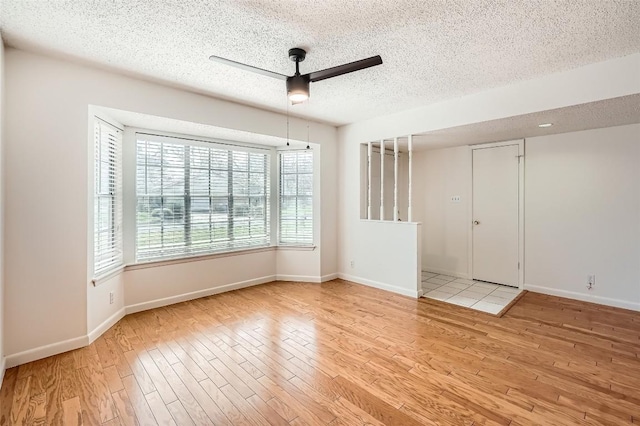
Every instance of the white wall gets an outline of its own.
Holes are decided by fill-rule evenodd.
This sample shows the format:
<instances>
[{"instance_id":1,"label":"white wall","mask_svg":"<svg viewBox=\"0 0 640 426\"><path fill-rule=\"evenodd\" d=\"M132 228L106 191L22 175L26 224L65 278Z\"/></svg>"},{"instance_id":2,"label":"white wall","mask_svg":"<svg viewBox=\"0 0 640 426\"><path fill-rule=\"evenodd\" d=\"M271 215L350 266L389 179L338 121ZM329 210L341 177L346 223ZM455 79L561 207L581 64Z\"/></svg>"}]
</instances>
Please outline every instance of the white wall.
<instances>
[{"instance_id":1,"label":"white wall","mask_svg":"<svg viewBox=\"0 0 640 426\"><path fill-rule=\"evenodd\" d=\"M4 98L5 94L4 79L4 55L5 55L3 42L0 35L0 387L1 385L5 370L5 353L4 338L5 334L4 330L5 326L4 315L4 231L4 209L5 205L4 182L4 140L3 135L5 130L4 119Z\"/></svg>"},{"instance_id":2,"label":"white wall","mask_svg":"<svg viewBox=\"0 0 640 426\"><path fill-rule=\"evenodd\" d=\"M139 269L129 270L124 273L125 299L124 303L128 313L138 311L185 300L245 286L273 281L276 277L276 261L274 248L254 253L239 255L219 257L202 261L178 263L157 267L143 267Z\"/></svg>"},{"instance_id":3,"label":"white wall","mask_svg":"<svg viewBox=\"0 0 640 426\"><path fill-rule=\"evenodd\" d=\"M360 220L360 227L361 231L356 242L358 250L352 252L353 256L349 262L353 261L353 268L349 265L347 272L340 273L340 277L348 280L412 297L420 297L421 268L420 263L421 237L420 224L416 223L370 220Z\"/></svg>"},{"instance_id":4,"label":"white wall","mask_svg":"<svg viewBox=\"0 0 640 426\"><path fill-rule=\"evenodd\" d=\"M640 310L640 125L632 125L532 138L526 140L525 187L525 288L558 295ZM586 287L588 274L596 274L596 285L590 292Z\"/></svg>"},{"instance_id":5,"label":"white wall","mask_svg":"<svg viewBox=\"0 0 640 426\"><path fill-rule=\"evenodd\" d=\"M127 272L124 280L107 280L96 288L89 282L87 246L88 228L88 104L282 137L286 136L286 118L280 114L265 111L14 49L6 49L6 113L5 164L6 194L5 275L7 306L5 317L7 324L20 324L6 329L6 354L27 354L51 344L62 350L80 345L80 339L121 309L125 301L122 294L123 285L132 289L131 303L142 301L144 292L149 299L169 293L136 290L138 284L153 285L149 269ZM322 164L320 193L322 198L319 229L318 250L301 253L299 261L310 265L308 275L317 274L319 263L323 274L335 273L335 218L336 180L334 175L336 132L335 127L311 123L311 140L321 146ZM261 278L265 273L264 268L252 269L252 265L262 262L262 256L258 256L241 264L229 261L209 263L202 267L212 275L229 262L239 273L226 279L236 281ZM306 139L307 121L291 119L291 138L301 140ZM217 276L210 281L194 281L184 284L186 291L221 282ZM189 263L161 271L171 276L196 264ZM111 290L120 302L109 307L108 294Z\"/></svg>"},{"instance_id":6,"label":"white wall","mask_svg":"<svg viewBox=\"0 0 640 426\"><path fill-rule=\"evenodd\" d=\"M534 291L640 310L640 167L640 124L531 138L526 140L525 169L525 249L525 288ZM471 161L468 146L421 152L416 154L414 170L420 170L414 199L420 204L419 218L423 221L423 269L463 276L468 273L468 246ZM597 282L593 291L586 290L588 274L595 274ZM462 203L450 203L451 195L462 195Z\"/></svg>"},{"instance_id":7,"label":"white wall","mask_svg":"<svg viewBox=\"0 0 640 426\"><path fill-rule=\"evenodd\" d=\"M414 163L414 207L416 220L422 222L422 269L443 274L469 278L468 247L468 218L471 201L470 187L471 173L471 151L468 146L442 149L414 153L413 159ZM461 196L460 202L451 202L451 196Z\"/></svg>"}]
</instances>

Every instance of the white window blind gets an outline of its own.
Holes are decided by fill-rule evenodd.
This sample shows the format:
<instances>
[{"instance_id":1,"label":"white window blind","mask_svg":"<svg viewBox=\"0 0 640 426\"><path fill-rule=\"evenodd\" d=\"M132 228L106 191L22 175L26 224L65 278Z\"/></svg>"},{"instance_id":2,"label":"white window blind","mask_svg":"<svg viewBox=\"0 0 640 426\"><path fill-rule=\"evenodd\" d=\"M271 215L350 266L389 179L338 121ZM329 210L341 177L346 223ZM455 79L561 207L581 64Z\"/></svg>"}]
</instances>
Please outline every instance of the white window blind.
<instances>
[{"instance_id":1,"label":"white window blind","mask_svg":"<svg viewBox=\"0 0 640 426\"><path fill-rule=\"evenodd\" d=\"M163 137L150 137L138 133L137 146L137 166L136 261L181 257L270 245L269 218L269 154L233 146Z\"/></svg>"},{"instance_id":2,"label":"white window blind","mask_svg":"<svg viewBox=\"0 0 640 426\"><path fill-rule=\"evenodd\" d=\"M104 273L123 264L122 233L122 132L118 129L96 117L94 123L94 177L94 276Z\"/></svg>"},{"instance_id":3,"label":"white window blind","mask_svg":"<svg viewBox=\"0 0 640 426\"><path fill-rule=\"evenodd\" d=\"M296 151L281 151L279 155L280 165L280 178L279 243L285 245L313 245L313 150L298 150Z\"/></svg>"}]
</instances>

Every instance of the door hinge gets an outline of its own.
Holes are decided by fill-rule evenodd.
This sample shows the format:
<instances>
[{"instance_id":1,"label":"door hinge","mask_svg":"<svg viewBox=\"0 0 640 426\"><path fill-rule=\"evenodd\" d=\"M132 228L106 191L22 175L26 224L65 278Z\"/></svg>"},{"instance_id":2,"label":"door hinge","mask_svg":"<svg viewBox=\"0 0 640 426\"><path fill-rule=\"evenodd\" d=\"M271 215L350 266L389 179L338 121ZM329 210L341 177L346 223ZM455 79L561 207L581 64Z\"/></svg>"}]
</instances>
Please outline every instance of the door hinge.
<instances>
[{"instance_id":1,"label":"door hinge","mask_svg":"<svg viewBox=\"0 0 640 426\"><path fill-rule=\"evenodd\" d=\"M518 262L518 269L520 269L520 262Z\"/></svg>"},{"instance_id":2,"label":"door hinge","mask_svg":"<svg viewBox=\"0 0 640 426\"><path fill-rule=\"evenodd\" d=\"M516 158L517 158L519 163L521 162L521 158L525 156L523 155L517 155Z\"/></svg>"}]
</instances>

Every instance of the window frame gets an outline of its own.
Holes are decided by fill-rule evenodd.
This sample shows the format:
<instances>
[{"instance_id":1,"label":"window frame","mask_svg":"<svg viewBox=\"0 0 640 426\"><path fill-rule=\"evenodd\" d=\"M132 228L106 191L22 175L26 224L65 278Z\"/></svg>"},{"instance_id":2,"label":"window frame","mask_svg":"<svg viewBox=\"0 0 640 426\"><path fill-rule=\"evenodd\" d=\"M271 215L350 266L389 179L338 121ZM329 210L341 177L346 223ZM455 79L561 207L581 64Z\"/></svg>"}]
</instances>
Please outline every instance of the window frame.
<instances>
[{"instance_id":1,"label":"window frame","mask_svg":"<svg viewBox=\"0 0 640 426\"><path fill-rule=\"evenodd\" d=\"M289 248L293 248L298 247L307 249L315 246L315 223L316 219L315 190L316 171L315 164L315 153L313 149L309 148L288 148L277 150L277 165L277 207L278 205L276 243L278 247ZM308 152L311 157L311 195L305 197L309 198L311 209L311 219L309 241L299 241L299 237L294 241L282 241L282 209L283 199L282 176L283 172L282 161L282 155L293 152L297 153L302 152ZM300 196L299 193L298 176L301 174L298 170L298 161L296 158L296 195L286 197L295 197L297 210L297 201ZM296 212L296 227L299 220Z\"/></svg>"},{"instance_id":2,"label":"window frame","mask_svg":"<svg viewBox=\"0 0 640 426\"><path fill-rule=\"evenodd\" d=\"M94 114L91 121L93 125L93 149L92 153L93 159L92 165L93 181L92 198L93 203L92 222L93 229L92 242L92 276L101 277L108 275L124 266L124 207L123 186L124 182L123 173L123 129ZM106 230L108 237L108 249L103 253L98 253L99 245L99 235L103 232L100 228L99 210L100 200L109 199L109 224ZM108 178L108 192L101 191L103 158L106 153L108 160L109 170L107 174ZM115 135L115 142L107 144L108 152L104 153L102 149L103 137L102 133L104 128L108 129L107 139L111 135ZM109 259L113 260L98 268L101 263Z\"/></svg>"},{"instance_id":3,"label":"window frame","mask_svg":"<svg viewBox=\"0 0 640 426\"><path fill-rule=\"evenodd\" d=\"M228 141L190 137L185 135L165 134L137 129L133 133L133 153L132 178L133 200L131 206L133 211L128 213L134 216L132 221L133 231L132 257L135 264L140 264L171 261L230 253L267 248L272 246L273 227L272 222L273 213L272 202L273 192L271 180L273 174L272 157L275 152L274 147L256 146L245 144L239 144ZM206 250L197 250L191 253L189 249L174 255L140 257L139 238L138 240L139 228L137 217L139 195L137 170L138 166L138 144L141 139L148 141L181 145L187 147L201 147L209 149L226 150L229 157L226 170L229 175L233 175L234 171L231 161L234 152L264 155L264 173L250 172L250 156L246 155L248 163L246 171L235 171L237 173L247 173L247 183L252 173L263 174L263 188L262 195L252 195L248 187L245 195L233 195L233 188L230 186L226 196L208 194L210 206L213 199L222 197L227 199L227 228L230 235L234 224L234 216L231 212L235 201L246 198L250 209L252 199L261 197L264 208L263 225L264 233L261 237L264 243L252 244L233 244L232 241L241 241L242 237L237 239L229 238L228 246ZM185 203L184 220L185 231L184 240L187 248L188 231L193 233L193 229L186 218L190 218L188 210L191 206L191 189L188 181L190 177L190 162L187 168L185 159L184 178L185 195L175 195L176 198L183 198ZM214 170L210 163L208 169L210 173ZM228 180L228 185L232 185L233 180ZM247 241L253 239L248 236Z\"/></svg>"}]
</instances>

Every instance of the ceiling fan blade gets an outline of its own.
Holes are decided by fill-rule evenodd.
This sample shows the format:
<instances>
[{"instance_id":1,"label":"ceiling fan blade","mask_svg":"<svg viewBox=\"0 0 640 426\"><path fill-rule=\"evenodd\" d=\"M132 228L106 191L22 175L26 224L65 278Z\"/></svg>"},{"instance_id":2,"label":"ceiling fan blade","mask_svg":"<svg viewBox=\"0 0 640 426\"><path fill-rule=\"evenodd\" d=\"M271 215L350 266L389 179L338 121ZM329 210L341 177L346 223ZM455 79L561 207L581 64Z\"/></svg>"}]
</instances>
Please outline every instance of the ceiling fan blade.
<instances>
[{"instance_id":1,"label":"ceiling fan blade","mask_svg":"<svg viewBox=\"0 0 640 426\"><path fill-rule=\"evenodd\" d=\"M288 76L267 70L266 70L241 63L224 58L212 55L208 58L214 62L218 62L227 65L242 69L242 70L249 71L270 77L275 78L282 80L287 80Z\"/></svg>"},{"instance_id":2,"label":"ceiling fan blade","mask_svg":"<svg viewBox=\"0 0 640 426\"><path fill-rule=\"evenodd\" d=\"M383 63L380 55L375 56L357 61L318 71L307 74L309 81L314 82L338 76L360 70L379 65Z\"/></svg>"}]
</instances>

